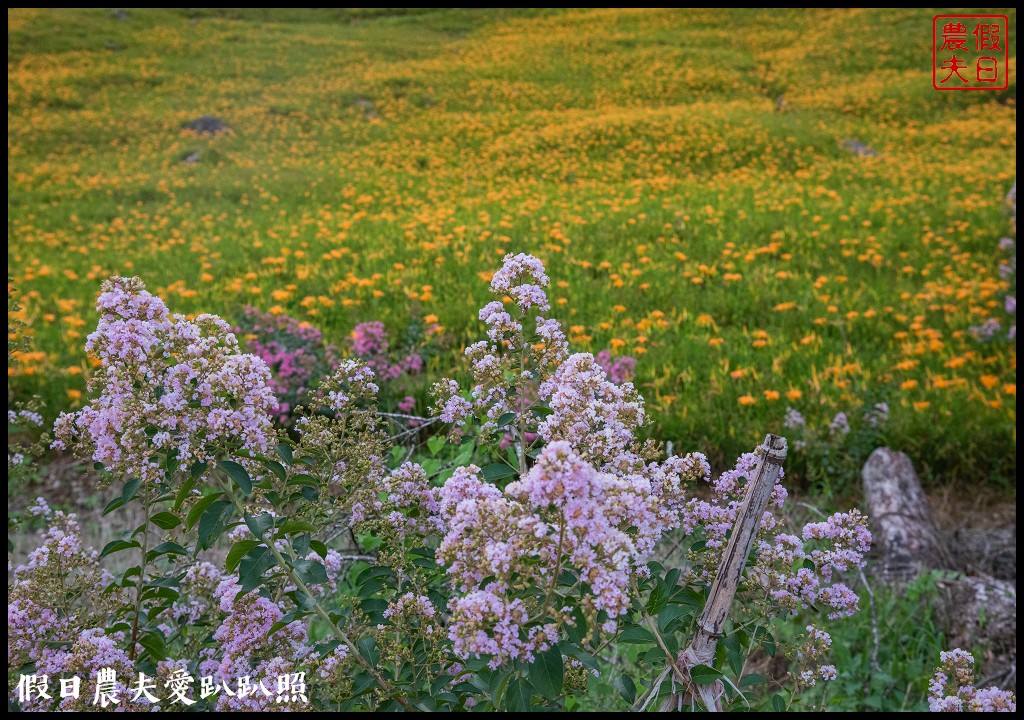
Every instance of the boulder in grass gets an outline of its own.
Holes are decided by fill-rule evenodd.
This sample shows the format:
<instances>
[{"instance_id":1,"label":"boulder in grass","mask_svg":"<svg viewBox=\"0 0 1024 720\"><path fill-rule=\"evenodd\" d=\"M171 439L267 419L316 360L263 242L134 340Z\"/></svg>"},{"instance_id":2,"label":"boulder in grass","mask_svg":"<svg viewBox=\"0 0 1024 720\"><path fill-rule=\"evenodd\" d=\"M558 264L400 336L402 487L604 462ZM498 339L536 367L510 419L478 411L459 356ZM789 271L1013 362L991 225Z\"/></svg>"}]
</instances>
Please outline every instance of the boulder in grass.
<instances>
[{"instance_id":1,"label":"boulder in grass","mask_svg":"<svg viewBox=\"0 0 1024 720\"><path fill-rule=\"evenodd\" d=\"M853 139L846 139L842 141L842 147L855 155L859 157L875 157L880 156L878 152L872 148L861 142Z\"/></svg>"},{"instance_id":2,"label":"boulder in grass","mask_svg":"<svg viewBox=\"0 0 1024 720\"><path fill-rule=\"evenodd\" d=\"M921 572L931 569L941 571L934 575L938 592L937 616L951 647L985 647L984 666L989 674L977 685L986 686L994 683L1003 688L1014 687L1016 682L1016 529L959 530L948 536L951 547L945 545L936 530L925 495L910 458L903 453L879 447L869 457L862 471L866 503L878 559L875 577L898 589Z\"/></svg>"},{"instance_id":3,"label":"boulder in grass","mask_svg":"<svg viewBox=\"0 0 1024 720\"><path fill-rule=\"evenodd\" d=\"M232 130L223 120L214 116L202 116L189 122L184 125L184 129L193 131L199 134L218 135Z\"/></svg>"},{"instance_id":4,"label":"boulder in grass","mask_svg":"<svg viewBox=\"0 0 1024 720\"><path fill-rule=\"evenodd\" d=\"M371 100L364 97L360 97L355 100L355 104L363 113L365 119L369 120L373 120L379 117L376 111L375 103Z\"/></svg>"},{"instance_id":5,"label":"boulder in grass","mask_svg":"<svg viewBox=\"0 0 1024 720\"><path fill-rule=\"evenodd\" d=\"M878 448L872 452L862 470L863 486L874 539L874 547L880 558L879 568L881 576L896 583L908 581L924 569L943 568L945 564L940 541L932 519L927 500L911 460L906 454L887 448Z\"/></svg>"}]
</instances>

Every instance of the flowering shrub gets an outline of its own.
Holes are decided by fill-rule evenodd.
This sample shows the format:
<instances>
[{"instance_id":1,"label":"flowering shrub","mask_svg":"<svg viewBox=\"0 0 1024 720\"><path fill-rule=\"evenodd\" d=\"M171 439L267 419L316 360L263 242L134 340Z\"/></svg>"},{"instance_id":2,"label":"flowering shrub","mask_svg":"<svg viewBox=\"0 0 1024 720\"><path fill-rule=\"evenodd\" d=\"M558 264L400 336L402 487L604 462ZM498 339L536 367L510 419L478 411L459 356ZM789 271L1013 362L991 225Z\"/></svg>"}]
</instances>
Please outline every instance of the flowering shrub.
<instances>
[{"instance_id":1,"label":"flowering shrub","mask_svg":"<svg viewBox=\"0 0 1024 720\"><path fill-rule=\"evenodd\" d=\"M606 373L607 379L616 384L620 384L632 380L635 374L635 370L637 361L635 357L626 355L613 358L609 349L603 349L595 357L596 361Z\"/></svg>"},{"instance_id":2,"label":"flowering shrub","mask_svg":"<svg viewBox=\"0 0 1024 720\"><path fill-rule=\"evenodd\" d=\"M981 689L974 687L973 667L976 660L971 654L959 648L940 654L941 663L929 685L929 709L933 712L1016 712L1015 694L995 687Z\"/></svg>"},{"instance_id":3,"label":"flowering shrub","mask_svg":"<svg viewBox=\"0 0 1024 720\"><path fill-rule=\"evenodd\" d=\"M99 361L88 405L57 420L55 444L93 460L121 489L106 511L138 504L144 517L98 553L83 546L74 518L38 507L51 523L41 546L15 571L9 590L9 673L55 678L113 670L104 691L108 709L179 709L266 710L283 708L429 710L558 708L595 673L619 673L608 648L635 643L637 664L616 682L627 705L641 709L679 689L697 702L693 687L733 676L723 688L724 700L752 699L762 679L743 671L753 651L777 652L772 626L811 606L833 620L856 612L857 598L842 581L843 573L862 566L871 536L859 512L839 513L789 533L777 511L787 498L781 483L772 488L771 508L758 519L754 547L715 663L675 672L699 619L759 459L750 453L717 479L700 453L662 458L659 447L637 436L646 421L644 401L629 381L615 382L593 355L571 352L559 322L548 317L547 274L537 258L515 254L492 278L496 300L481 310L487 339L469 346L473 387L442 379L435 388L436 413L452 426L449 439L431 438L429 458L393 448L378 406L378 375L363 360L345 360L310 394L292 440L276 433L268 413L275 407L270 370L261 358L244 354L226 324L216 318L175 316L136 279L114 278L104 285L98 304L102 319L86 345ZM804 670L794 687L771 694L773 708L836 676L825 631L810 625L799 654ZM38 693L26 682L22 709L78 709L82 700ZM658 542L670 532L685 551L684 562L670 569L651 559ZM114 575L99 565L107 556L138 558Z\"/></svg>"},{"instance_id":4,"label":"flowering shrub","mask_svg":"<svg viewBox=\"0 0 1024 720\"><path fill-rule=\"evenodd\" d=\"M248 351L263 360L273 373L270 385L278 400L277 417L282 422L289 422L292 411L305 401L312 388L338 364L337 348L324 342L321 332L307 323L301 323L288 315L264 313L248 305L239 324L232 331L242 338Z\"/></svg>"},{"instance_id":5,"label":"flowering shrub","mask_svg":"<svg viewBox=\"0 0 1024 720\"><path fill-rule=\"evenodd\" d=\"M437 343L442 331L430 315L425 322L414 321L409 324L405 338L395 345L382 321L370 321L357 324L347 339L347 347L354 358L361 360L372 370L380 382L386 404L394 404L401 413L412 413L417 402L411 393L416 387L415 378L423 372L428 359L436 354L439 349Z\"/></svg>"}]
</instances>

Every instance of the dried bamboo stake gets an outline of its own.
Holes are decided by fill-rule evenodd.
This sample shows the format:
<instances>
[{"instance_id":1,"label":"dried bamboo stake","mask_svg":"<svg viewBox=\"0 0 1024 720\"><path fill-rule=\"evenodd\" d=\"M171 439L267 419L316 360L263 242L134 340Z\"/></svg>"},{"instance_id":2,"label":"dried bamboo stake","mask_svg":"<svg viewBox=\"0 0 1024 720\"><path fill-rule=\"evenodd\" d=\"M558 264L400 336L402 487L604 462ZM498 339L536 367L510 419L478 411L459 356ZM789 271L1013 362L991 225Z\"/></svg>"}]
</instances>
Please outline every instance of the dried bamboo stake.
<instances>
[{"instance_id":1,"label":"dried bamboo stake","mask_svg":"<svg viewBox=\"0 0 1024 720\"><path fill-rule=\"evenodd\" d=\"M718 571L712 585L709 597L699 620L696 635L681 656L681 661L687 671L698 665L712 665L717 645L736 593L760 523L787 454L787 443L784 437L768 434L763 444L755 450L760 459L753 477L749 483L749 491L740 509ZM696 695L709 711L721 711L724 686L720 680L707 685L695 685L686 678L688 686L685 692L671 695L662 703L661 712L679 709L686 694Z\"/></svg>"}]
</instances>

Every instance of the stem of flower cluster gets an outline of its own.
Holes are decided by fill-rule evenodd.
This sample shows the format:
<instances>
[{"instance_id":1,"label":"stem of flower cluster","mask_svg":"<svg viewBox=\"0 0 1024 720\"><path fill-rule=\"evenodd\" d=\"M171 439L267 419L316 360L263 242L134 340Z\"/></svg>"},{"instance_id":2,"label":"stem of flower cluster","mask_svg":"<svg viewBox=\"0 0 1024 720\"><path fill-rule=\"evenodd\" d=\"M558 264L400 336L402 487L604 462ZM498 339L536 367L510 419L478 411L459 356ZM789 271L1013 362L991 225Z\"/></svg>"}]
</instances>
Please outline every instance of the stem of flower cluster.
<instances>
[{"instance_id":1,"label":"stem of flower cluster","mask_svg":"<svg viewBox=\"0 0 1024 720\"><path fill-rule=\"evenodd\" d=\"M524 390L523 375L525 371L526 357L525 334L520 330L520 370L517 382L517 399L519 406L519 412L517 412L519 441L517 445L517 451L520 479L525 478L526 472L525 451L526 453L525 426L525 399L523 394Z\"/></svg>"},{"instance_id":2,"label":"stem of flower cluster","mask_svg":"<svg viewBox=\"0 0 1024 720\"><path fill-rule=\"evenodd\" d=\"M680 683L688 687L690 684L689 673L682 670L676 661L674 654L670 652L657 626L652 617L642 605L641 607L641 614L645 622L652 633L659 646L666 656L667 661ZM634 595L639 598L640 594L635 579L630 579L631 584Z\"/></svg>"},{"instance_id":3,"label":"stem of flower cluster","mask_svg":"<svg viewBox=\"0 0 1024 720\"><path fill-rule=\"evenodd\" d=\"M374 678L385 692L392 696L404 709L412 711L425 709L411 705L408 701L396 694L393 687L377 670L372 664L363 657L358 647L330 616L284 556L276 547L272 540L267 540L265 532L256 538L266 546L280 566L299 590L312 600L314 612L327 623L333 635L349 648L351 654ZM240 514L244 514L244 508L235 496L229 483L225 490L229 498Z\"/></svg>"},{"instance_id":4,"label":"stem of flower cluster","mask_svg":"<svg viewBox=\"0 0 1024 720\"><path fill-rule=\"evenodd\" d=\"M562 551L564 543L566 524L564 514L561 520L558 545L556 553L556 564L546 595L544 604L545 614L549 608L560 571L562 559Z\"/></svg>"},{"instance_id":5,"label":"stem of flower cluster","mask_svg":"<svg viewBox=\"0 0 1024 720\"><path fill-rule=\"evenodd\" d=\"M132 628L131 642L129 648L129 660L135 661L137 652L137 644L142 601L142 594L144 590L144 580L147 566L149 522L150 501L148 493L145 489L142 496L142 502L144 510L144 519L141 544L141 560L139 577L137 581Z\"/></svg>"}]
</instances>

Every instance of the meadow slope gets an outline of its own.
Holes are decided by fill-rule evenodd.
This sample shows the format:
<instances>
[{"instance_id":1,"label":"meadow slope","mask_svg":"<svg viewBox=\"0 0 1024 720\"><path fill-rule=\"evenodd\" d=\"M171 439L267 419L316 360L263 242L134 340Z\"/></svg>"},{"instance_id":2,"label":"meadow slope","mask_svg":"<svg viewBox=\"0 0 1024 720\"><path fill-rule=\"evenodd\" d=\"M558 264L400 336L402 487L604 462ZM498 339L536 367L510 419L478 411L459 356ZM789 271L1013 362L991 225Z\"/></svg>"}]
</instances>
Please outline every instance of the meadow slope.
<instances>
[{"instance_id":1,"label":"meadow slope","mask_svg":"<svg viewBox=\"0 0 1024 720\"><path fill-rule=\"evenodd\" d=\"M112 274L139 275L175 309L237 317L245 303L310 321L337 343L361 320L380 319L399 329L412 318L435 314L457 347L480 335L474 310L487 299L487 280L506 252L532 252L546 262L557 300L552 313L564 320L577 347L638 356L638 384L654 414L653 434L723 460L751 447L768 431L781 431L787 405L824 429L836 413L885 400L892 410L883 440L911 453L928 474L950 480L1008 482L1015 470L1015 342L1005 338L1015 319L1004 308L1011 281L999 275L999 238L1016 233L1003 200L1016 174L1015 37L1010 34L1011 86L1004 92L951 93L932 90L930 72L931 12L925 11L311 11L150 10L115 17L109 10L9 10L8 269L38 348L9 367L9 384L20 395L41 392L51 413L78 404L90 369L83 348L100 282ZM212 113L234 130L212 138L182 130L184 122ZM968 331L993 317L1002 324L994 340L979 343ZM459 357L454 350L430 370L446 373ZM864 143L878 155L855 155L844 142Z\"/></svg>"}]
</instances>

